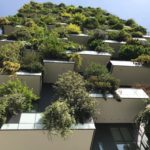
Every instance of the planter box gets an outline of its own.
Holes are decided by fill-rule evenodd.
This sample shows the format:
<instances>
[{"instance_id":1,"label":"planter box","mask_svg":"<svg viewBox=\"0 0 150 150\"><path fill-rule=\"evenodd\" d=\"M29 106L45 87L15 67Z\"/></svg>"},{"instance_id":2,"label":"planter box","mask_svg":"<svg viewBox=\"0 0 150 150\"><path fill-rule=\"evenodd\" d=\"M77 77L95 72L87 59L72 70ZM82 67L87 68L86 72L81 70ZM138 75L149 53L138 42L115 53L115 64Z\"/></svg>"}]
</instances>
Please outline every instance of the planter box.
<instances>
[{"instance_id":1,"label":"planter box","mask_svg":"<svg viewBox=\"0 0 150 150\"><path fill-rule=\"evenodd\" d=\"M99 53L94 51L82 51L77 53L81 56L82 60L82 64L80 70L82 73L89 65L89 64L93 63L105 65L105 67L110 60L111 54L107 53L102 53L104 52Z\"/></svg>"},{"instance_id":2,"label":"planter box","mask_svg":"<svg viewBox=\"0 0 150 150\"><path fill-rule=\"evenodd\" d=\"M146 38L137 38L139 37L135 38L137 37L133 38L133 40L137 40L141 42L140 43L144 45L148 43L148 42Z\"/></svg>"},{"instance_id":3,"label":"planter box","mask_svg":"<svg viewBox=\"0 0 150 150\"><path fill-rule=\"evenodd\" d=\"M17 72L16 74L18 79L22 81L24 83L30 88L33 89L33 92L38 95L40 96L40 94L42 86L42 73L31 73L21 72ZM11 77L10 75L9 75L0 75L0 84L5 83L12 78Z\"/></svg>"},{"instance_id":4,"label":"planter box","mask_svg":"<svg viewBox=\"0 0 150 150\"><path fill-rule=\"evenodd\" d=\"M146 67L138 64L136 64L130 61L110 61L111 65L111 69L110 71L112 75L120 80L120 85L129 86L137 84L137 83L142 84L149 85L150 83L150 76L149 78L150 72L150 67Z\"/></svg>"},{"instance_id":5,"label":"planter box","mask_svg":"<svg viewBox=\"0 0 150 150\"><path fill-rule=\"evenodd\" d=\"M55 83L57 80L59 75L63 74L64 73L69 71L73 71L74 69L74 62L66 61L61 61L47 60L43 60L44 64L44 82L47 83Z\"/></svg>"},{"instance_id":6,"label":"planter box","mask_svg":"<svg viewBox=\"0 0 150 150\"><path fill-rule=\"evenodd\" d=\"M90 37L88 36L90 35L84 34L69 34L69 35L68 39L76 43L87 46L87 43Z\"/></svg>"},{"instance_id":7,"label":"planter box","mask_svg":"<svg viewBox=\"0 0 150 150\"><path fill-rule=\"evenodd\" d=\"M49 24L51 25L47 25L47 29L50 31L56 27L56 25L54 24Z\"/></svg>"},{"instance_id":8,"label":"planter box","mask_svg":"<svg viewBox=\"0 0 150 150\"><path fill-rule=\"evenodd\" d=\"M21 25L14 26L12 25L4 25L3 28L3 34L9 35L10 34L14 32L15 31L17 30L15 29L22 27Z\"/></svg>"},{"instance_id":9,"label":"planter box","mask_svg":"<svg viewBox=\"0 0 150 150\"><path fill-rule=\"evenodd\" d=\"M8 44L16 41L4 39L2 40L0 40L0 47L6 44Z\"/></svg>"},{"instance_id":10,"label":"planter box","mask_svg":"<svg viewBox=\"0 0 150 150\"><path fill-rule=\"evenodd\" d=\"M103 95L99 94L91 94L90 96L95 98L96 103L96 107L95 122L98 123L134 123L135 121L135 119L139 112L145 108L145 104L144 99L150 98L146 95L146 93L141 89L123 88L119 88L116 92L117 95L120 100L120 101L115 99L113 96L114 95L108 94L106 97L108 98L104 100Z\"/></svg>"},{"instance_id":11,"label":"planter box","mask_svg":"<svg viewBox=\"0 0 150 150\"><path fill-rule=\"evenodd\" d=\"M141 124L139 128L137 142L137 144L140 150L149 150L150 149L150 145L148 143L148 138L145 133L144 124Z\"/></svg>"},{"instance_id":12,"label":"planter box","mask_svg":"<svg viewBox=\"0 0 150 150\"><path fill-rule=\"evenodd\" d=\"M44 148L44 150L60 150L58 149L67 150L90 150L93 137L93 135L95 128L93 121L83 124L79 124L75 126L72 127L73 133L65 139L59 136L55 136L53 135L49 136L47 130L43 130L43 127L40 120L41 118L41 114L39 113L34 114L27 113L23 113L21 116L20 122L16 124L4 124L1 129L0 134L0 141L1 149L8 150L12 149L15 150L29 150L33 149L34 150L40 150ZM83 138L85 141L87 142L83 142ZM9 145L8 143L9 140Z\"/></svg>"},{"instance_id":13,"label":"planter box","mask_svg":"<svg viewBox=\"0 0 150 150\"><path fill-rule=\"evenodd\" d=\"M121 46L126 44L126 42L120 42L112 40L104 40L104 42L110 44L108 45L114 49L114 52L113 57L116 58L119 56L119 51Z\"/></svg>"},{"instance_id":14,"label":"planter box","mask_svg":"<svg viewBox=\"0 0 150 150\"><path fill-rule=\"evenodd\" d=\"M150 35L145 35L142 37L148 40L150 39Z\"/></svg>"}]
</instances>

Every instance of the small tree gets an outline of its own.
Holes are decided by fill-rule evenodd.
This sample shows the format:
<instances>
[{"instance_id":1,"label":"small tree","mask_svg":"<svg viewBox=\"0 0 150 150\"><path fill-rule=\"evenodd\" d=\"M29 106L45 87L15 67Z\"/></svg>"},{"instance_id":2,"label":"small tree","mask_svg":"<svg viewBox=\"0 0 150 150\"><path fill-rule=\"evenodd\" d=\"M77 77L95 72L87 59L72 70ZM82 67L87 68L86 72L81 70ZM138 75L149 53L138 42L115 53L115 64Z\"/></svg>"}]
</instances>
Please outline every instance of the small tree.
<instances>
[{"instance_id":1,"label":"small tree","mask_svg":"<svg viewBox=\"0 0 150 150\"><path fill-rule=\"evenodd\" d=\"M77 73L69 71L70 72L65 73L61 75L56 83L56 89L59 97L61 97L66 100L69 105L69 106L73 111L74 109L74 115L77 123L78 122L83 123L88 120L93 116L94 112L94 101L89 95L86 90L85 86L85 82L82 76Z\"/></svg>"},{"instance_id":2,"label":"small tree","mask_svg":"<svg viewBox=\"0 0 150 150\"><path fill-rule=\"evenodd\" d=\"M60 100L53 103L53 104L47 107L45 111L43 116L43 120L44 128L50 130L48 131L52 134L59 134L63 137L67 136L70 131L71 131L70 128L74 123L75 125L75 120L69 107L67 103L65 102L67 101Z\"/></svg>"}]
</instances>

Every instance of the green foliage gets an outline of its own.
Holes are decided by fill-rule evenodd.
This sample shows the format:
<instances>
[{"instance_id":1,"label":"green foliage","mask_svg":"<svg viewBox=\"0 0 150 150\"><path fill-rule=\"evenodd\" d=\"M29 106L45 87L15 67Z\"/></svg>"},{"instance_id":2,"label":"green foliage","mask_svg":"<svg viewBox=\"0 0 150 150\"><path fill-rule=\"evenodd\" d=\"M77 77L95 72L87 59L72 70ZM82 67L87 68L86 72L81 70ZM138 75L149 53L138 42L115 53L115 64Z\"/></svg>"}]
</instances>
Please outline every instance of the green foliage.
<instances>
[{"instance_id":1,"label":"green foliage","mask_svg":"<svg viewBox=\"0 0 150 150\"><path fill-rule=\"evenodd\" d=\"M21 70L27 71L30 72L34 72L34 73L38 72L42 72L43 70L43 66L41 62L40 61L40 57L37 52L34 52L32 51L28 53L25 53L21 60Z\"/></svg>"},{"instance_id":2,"label":"green foliage","mask_svg":"<svg viewBox=\"0 0 150 150\"><path fill-rule=\"evenodd\" d=\"M33 38L32 37L32 36L29 30L27 29L29 28L24 27L20 27L22 28L19 28L15 31L9 35L8 34L8 39L11 40L24 41L28 41Z\"/></svg>"},{"instance_id":3,"label":"green foliage","mask_svg":"<svg viewBox=\"0 0 150 150\"><path fill-rule=\"evenodd\" d=\"M136 118L136 122L139 126L142 122L143 123L145 124L145 132L148 134L150 134L150 105L147 105L147 106L143 111L139 113L138 117Z\"/></svg>"},{"instance_id":4,"label":"green foliage","mask_svg":"<svg viewBox=\"0 0 150 150\"><path fill-rule=\"evenodd\" d=\"M89 43L89 48L92 50L94 50L98 52L104 52L113 53L114 52L112 48L110 47L108 43L106 43L99 39L96 39L94 40Z\"/></svg>"},{"instance_id":5,"label":"green foliage","mask_svg":"<svg viewBox=\"0 0 150 150\"><path fill-rule=\"evenodd\" d=\"M82 76L77 73L69 71L70 72L65 73L61 75L56 83L56 89L59 96L66 100L69 106L74 112L74 116L77 123L79 123L77 122L83 123L89 119L93 116L95 103L94 102L87 92L85 86L85 82Z\"/></svg>"},{"instance_id":6,"label":"green foliage","mask_svg":"<svg viewBox=\"0 0 150 150\"><path fill-rule=\"evenodd\" d=\"M66 27L66 31L67 30L69 34L77 34L81 33L81 30L79 26L74 24L70 24Z\"/></svg>"},{"instance_id":7,"label":"green foliage","mask_svg":"<svg viewBox=\"0 0 150 150\"><path fill-rule=\"evenodd\" d=\"M71 19L71 23L76 24L80 26L81 26L86 19L86 16L84 14L80 13L75 13L72 17Z\"/></svg>"},{"instance_id":8,"label":"green foliage","mask_svg":"<svg viewBox=\"0 0 150 150\"><path fill-rule=\"evenodd\" d=\"M80 67L82 63L82 58L79 54L75 53L70 55L70 60L75 62L74 70L77 71Z\"/></svg>"},{"instance_id":9,"label":"green foliage","mask_svg":"<svg viewBox=\"0 0 150 150\"><path fill-rule=\"evenodd\" d=\"M20 51L23 47L23 44L20 42L11 42L13 43L6 44L2 46L1 45L0 52L0 62L6 61L15 62L19 62L20 56Z\"/></svg>"},{"instance_id":10,"label":"green foliage","mask_svg":"<svg viewBox=\"0 0 150 150\"><path fill-rule=\"evenodd\" d=\"M108 34L108 38L109 40L113 40L117 41L119 36L119 32L113 31L109 31Z\"/></svg>"},{"instance_id":11,"label":"green foliage","mask_svg":"<svg viewBox=\"0 0 150 150\"><path fill-rule=\"evenodd\" d=\"M87 81L87 88L91 91L104 93L103 94L110 92L108 93L114 93L114 92L119 86L119 81L113 77L109 74L107 68L103 66L98 64L94 64L92 63L85 71L84 75Z\"/></svg>"},{"instance_id":12,"label":"green foliage","mask_svg":"<svg viewBox=\"0 0 150 150\"><path fill-rule=\"evenodd\" d=\"M0 27L4 26L2 25L6 25L10 24L10 22L6 17L2 18L1 16L0 21Z\"/></svg>"},{"instance_id":13,"label":"green foliage","mask_svg":"<svg viewBox=\"0 0 150 150\"><path fill-rule=\"evenodd\" d=\"M8 61L4 61L3 64L2 69L1 70L3 74L6 74L11 75L16 73L20 68L20 64Z\"/></svg>"},{"instance_id":14,"label":"green foliage","mask_svg":"<svg viewBox=\"0 0 150 150\"><path fill-rule=\"evenodd\" d=\"M142 38L143 37L143 33L139 31L135 32L130 33L132 34L132 37L137 37Z\"/></svg>"},{"instance_id":15,"label":"green foliage","mask_svg":"<svg viewBox=\"0 0 150 150\"><path fill-rule=\"evenodd\" d=\"M98 39L101 40L99 39L104 40L108 38L108 37L107 33L103 30L97 29L96 31L95 29L92 39Z\"/></svg>"},{"instance_id":16,"label":"green foliage","mask_svg":"<svg viewBox=\"0 0 150 150\"><path fill-rule=\"evenodd\" d=\"M145 65L149 65L150 63L150 55L143 55L145 54L138 56L137 58L132 60L132 61L137 62L139 62Z\"/></svg>"},{"instance_id":17,"label":"green foliage","mask_svg":"<svg viewBox=\"0 0 150 150\"><path fill-rule=\"evenodd\" d=\"M129 60L134 59L143 54L150 55L150 47L145 47L142 45L125 45L121 46L119 54L120 59L127 60Z\"/></svg>"},{"instance_id":18,"label":"green foliage","mask_svg":"<svg viewBox=\"0 0 150 150\"><path fill-rule=\"evenodd\" d=\"M70 127L74 124L76 123L73 115L66 101L62 100L58 100L60 101L57 101L53 103L51 104L53 105L48 106L45 111L43 116L43 120L44 128L50 130L48 131L52 134L59 134L63 137L66 137L71 130Z\"/></svg>"},{"instance_id":19,"label":"green foliage","mask_svg":"<svg viewBox=\"0 0 150 150\"><path fill-rule=\"evenodd\" d=\"M118 39L116 40L121 41L127 41L131 39L132 38L130 34L127 32L123 30L121 30L118 35Z\"/></svg>"},{"instance_id":20,"label":"green foliage","mask_svg":"<svg viewBox=\"0 0 150 150\"><path fill-rule=\"evenodd\" d=\"M71 41L68 41L64 43L64 47L66 50L70 50L72 52L76 52L81 51L85 49L85 46L83 45L81 45L77 43L75 43Z\"/></svg>"},{"instance_id":21,"label":"green foliage","mask_svg":"<svg viewBox=\"0 0 150 150\"><path fill-rule=\"evenodd\" d=\"M85 28L89 29L93 29L98 28L99 24L98 20L94 17L89 17L91 18L88 18L84 21L83 26Z\"/></svg>"},{"instance_id":22,"label":"green foliage","mask_svg":"<svg viewBox=\"0 0 150 150\"><path fill-rule=\"evenodd\" d=\"M11 80L7 82L8 83L2 84L0 86L0 97L4 97L2 96L16 93L21 94L25 97L24 106L24 111L31 111L32 109L32 102L37 100L38 98L39 97L35 95L32 90L31 90L25 85L20 82L22 81L17 80L11 81Z\"/></svg>"},{"instance_id":23,"label":"green foliage","mask_svg":"<svg viewBox=\"0 0 150 150\"><path fill-rule=\"evenodd\" d=\"M48 15L44 16L40 16L42 17L40 18L42 22L43 22L47 25L51 24L55 24L56 22L56 18L51 15L46 16Z\"/></svg>"},{"instance_id":24,"label":"green foliage","mask_svg":"<svg viewBox=\"0 0 150 150\"><path fill-rule=\"evenodd\" d=\"M124 26L123 23L119 22L117 23L111 27L113 28L111 29L122 30Z\"/></svg>"},{"instance_id":25,"label":"green foliage","mask_svg":"<svg viewBox=\"0 0 150 150\"><path fill-rule=\"evenodd\" d=\"M148 33L147 32L145 28L141 26L135 26L137 27L133 28L133 31L137 32L138 31L142 32L144 34Z\"/></svg>"},{"instance_id":26,"label":"green foliage","mask_svg":"<svg viewBox=\"0 0 150 150\"><path fill-rule=\"evenodd\" d=\"M125 24L128 26L134 27L136 24L136 22L132 19L128 19Z\"/></svg>"},{"instance_id":27,"label":"green foliage","mask_svg":"<svg viewBox=\"0 0 150 150\"><path fill-rule=\"evenodd\" d=\"M91 76L96 76L108 74L108 71L106 67L102 65L93 63L91 63L85 70L84 74L85 78L87 78Z\"/></svg>"},{"instance_id":28,"label":"green foliage","mask_svg":"<svg viewBox=\"0 0 150 150\"><path fill-rule=\"evenodd\" d=\"M50 34L46 37L45 37L39 46L40 53L42 57L42 58L47 59L65 59L67 58L64 47L63 41L60 39L58 39L57 35L53 33Z\"/></svg>"}]
</instances>

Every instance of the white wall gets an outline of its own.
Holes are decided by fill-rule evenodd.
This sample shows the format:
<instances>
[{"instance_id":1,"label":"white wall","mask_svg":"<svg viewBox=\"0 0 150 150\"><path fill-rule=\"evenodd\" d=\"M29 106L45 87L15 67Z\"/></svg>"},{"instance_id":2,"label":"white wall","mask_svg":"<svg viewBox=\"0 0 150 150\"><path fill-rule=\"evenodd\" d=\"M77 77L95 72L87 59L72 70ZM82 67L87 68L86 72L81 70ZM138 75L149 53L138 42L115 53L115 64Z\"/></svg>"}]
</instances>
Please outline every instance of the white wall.
<instances>
[{"instance_id":1,"label":"white wall","mask_svg":"<svg viewBox=\"0 0 150 150\"><path fill-rule=\"evenodd\" d=\"M73 71L74 69L74 62L64 61L56 61L44 60L44 82L47 83L55 83L57 80L59 75L60 75L64 73L69 71Z\"/></svg>"},{"instance_id":2,"label":"white wall","mask_svg":"<svg viewBox=\"0 0 150 150\"><path fill-rule=\"evenodd\" d=\"M120 102L116 100L113 98L108 98L106 101L104 98L100 97L97 97L95 98L96 102L96 111L95 118L97 119L93 120L97 123L134 123L135 121L135 119L139 112L145 108L145 105L144 100L140 99L122 99Z\"/></svg>"},{"instance_id":3,"label":"white wall","mask_svg":"<svg viewBox=\"0 0 150 150\"><path fill-rule=\"evenodd\" d=\"M134 85L138 83L143 84L150 84L150 68L142 66L112 66L111 72L113 76L119 79L120 81L120 85L128 85L126 86Z\"/></svg>"},{"instance_id":4,"label":"white wall","mask_svg":"<svg viewBox=\"0 0 150 150\"><path fill-rule=\"evenodd\" d=\"M48 136L48 132L43 130L22 130L16 131L11 130L13 131L0 131L0 149L3 150L11 150L9 149L16 150L90 150L91 145L93 136L94 130L74 130L74 132L66 139L56 136Z\"/></svg>"}]
</instances>

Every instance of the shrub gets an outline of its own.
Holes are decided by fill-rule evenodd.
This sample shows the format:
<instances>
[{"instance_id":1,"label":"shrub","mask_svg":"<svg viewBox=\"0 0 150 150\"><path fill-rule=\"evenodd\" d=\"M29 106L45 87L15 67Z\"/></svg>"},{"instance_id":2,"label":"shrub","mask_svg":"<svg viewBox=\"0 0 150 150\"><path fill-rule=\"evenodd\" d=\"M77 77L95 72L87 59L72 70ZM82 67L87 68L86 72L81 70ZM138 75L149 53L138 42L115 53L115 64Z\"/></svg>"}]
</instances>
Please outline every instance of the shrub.
<instances>
[{"instance_id":1,"label":"shrub","mask_svg":"<svg viewBox=\"0 0 150 150\"><path fill-rule=\"evenodd\" d=\"M132 61L139 62L145 65L149 65L150 63L150 55L142 55L138 56L135 60L134 58Z\"/></svg>"},{"instance_id":2,"label":"shrub","mask_svg":"<svg viewBox=\"0 0 150 150\"><path fill-rule=\"evenodd\" d=\"M58 101L57 101L53 103L51 104L53 105L48 106L45 111L43 117L42 121L43 119L44 128L49 130L50 133L55 134L59 134L63 137L67 136L67 135L70 131L70 129L71 125L75 124L75 120L71 111L67 103L65 102L67 101L60 100Z\"/></svg>"},{"instance_id":3,"label":"shrub","mask_svg":"<svg viewBox=\"0 0 150 150\"><path fill-rule=\"evenodd\" d=\"M148 33L147 32L145 28L141 26L137 26L133 29L135 32L139 31L143 33L144 34Z\"/></svg>"},{"instance_id":4,"label":"shrub","mask_svg":"<svg viewBox=\"0 0 150 150\"><path fill-rule=\"evenodd\" d=\"M131 39L132 38L130 34L127 32L123 30L121 30L118 35L118 39L116 40L121 41L127 41Z\"/></svg>"},{"instance_id":5,"label":"shrub","mask_svg":"<svg viewBox=\"0 0 150 150\"><path fill-rule=\"evenodd\" d=\"M71 23L76 24L80 26L82 25L86 18L86 16L84 14L80 13L76 13L72 16L71 21Z\"/></svg>"},{"instance_id":6,"label":"shrub","mask_svg":"<svg viewBox=\"0 0 150 150\"><path fill-rule=\"evenodd\" d=\"M30 72L42 72L43 70L43 66L41 62L40 63L40 58L38 54L39 53L33 52L28 53L24 54L23 58L22 56L21 65L21 70L24 70Z\"/></svg>"},{"instance_id":7,"label":"shrub","mask_svg":"<svg viewBox=\"0 0 150 150\"><path fill-rule=\"evenodd\" d=\"M107 68L105 66L98 64L92 63L85 69L84 76L86 78L87 78L91 76L97 76L105 74L109 73L108 72Z\"/></svg>"},{"instance_id":8,"label":"shrub","mask_svg":"<svg viewBox=\"0 0 150 150\"><path fill-rule=\"evenodd\" d=\"M134 59L143 54L145 54L150 55L150 47L145 47L141 45L125 45L121 46L119 54L120 59L129 60Z\"/></svg>"},{"instance_id":9,"label":"shrub","mask_svg":"<svg viewBox=\"0 0 150 150\"><path fill-rule=\"evenodd\" d=\"M26 111L26 98L24 97L25 96L19 93L14 93L12 94L5 95L1 98L1 102L0 106L1 104L5 109L5 113L6 117L9 117L13 115L16 115L21 112Z\"/></svg>"},{"instance_id":10,"label":"shrub","mask_svg":"<svg viewBox=\"0 0 150 150\"><path fill-rule=\"evenodd\" d=\"M108 38L108 36L106 32L102 30L98 29L94 31L94 35L93 35L92 39L99 39L104 40Z\"/></svg>"},{"instance_id":11,"label":"shrub","mask_svg":"<svg viewBox=\"0 0 150 150\"><path fill-rule=\"evenodd\" d=\"M85 69L84 77L85 77L88 82L87 83L87 88L91 91L95 91L99 92L104 93L104 94L108 92L113 93L114 93L114 92L119 86L119 81L111 76L108 72L107 68L104 66L99 64L95 64L94 63L90 64L88 68Z\"/></svg>"},{"instance_id":12,"label":"shrub","mask_svg":"<svg viewBox=\"0 0 150 150\"><path fill-rule=\"evenodd\" d=\"M116 40L117 41L119 36L119 32L111 31L109 31L108 34L108 39L111 40Z\"/></svg>"},{"instance_id":13,"label":"shrub","mask_svg":"<svg viewBox=\"0 0 150 150\"><path fill-rule=\"evenodd\" d=\"M128 26L134 27L136 24L136 22L132 19L128 19L125 24Z\"/></svg>"},{"instance_id":14,"label":"shrub","mask_svg":"<svg viewBox=\"0 0 150 150\"><path fill-rule=\"evenodd\" d=\"M8 81L7 83L3 84L0 85L0 97L4 97L2 96L16 93L21 94L25 97L24 106L24 111L31 111L32 109L32 102L37 100L38 98L39 97L35 95L32 90L31 90L25 85L20 82L22 81L16 80L12 81Z\"/></svg>"},{"instance_id":15,"label":"shrub","mask_svg":"<svg viewBox=\"0 0 150 150\"><path fill-rule=\"evenodd\" d=\"M74 24L69 24L66 28L69 34L77 34L81 33L81 30L79 26Z\"/></svg>"},{"instance_id":16,"label":"shrub","mask_svg":"<svg viewBox=\"0 0 150 150\"><path fill-rule=\"evenodd\" d=\"M44 16L40 16L42 17L40 18L42 22L43 22L47 25L51 24L55 24L56 22L56 18L49 14L49 15Z\"/></svg>"},{"instance_id":17,"label":"shrub","mask_svg":"<svg viewBox=\"0 0 150 150\"><path fill-rule=\"evenodd\" d=\"M110 47L108 43L103 42L102 40L97 39L92 41L89 43L89 48L98 52L106 52L113 53L114 52L112 48Z\"/></svg>"},{"instance_id":18,"label":"shrub","mask_svg":"<svg viewBox=\"0 0 150 150\"><path fill-rule=\"evenodd\" d=\"M10 22L6 17L4 18L0 18L0 27L4 26L2 25L6 25L10 24Z\"/></svg>"},{"instance_id":19,"label":"shrub","mask_svg":"<svg viewBox=\"0 0 150 150\"><path fill-rule=\"evenodd\" d=\"M98 28L99 24L98 20L94 17L90 17L92 18L88 18L84 21L83 26L84 28L93 29Z\"/></svg>"},{"instance_id":20,"label":"shrub","mask_svg":"<svg viewBox=\"0 0 150 150\"><path fill-rule=\"evenodd\" d=\"M88 120L93 116L94 110L94 102L87 92L85 86L85 82L82 76L77 73L69 71L70 72L65 73L61 75L56 83L56 89L59 96L66 100L69 105L69 106L74 112L75 119L77 123L79 123L77 122L83 123Z\"/></svg>"},{"instance_id":21,"label":"shrub","mask_svg":"<svg viewBox=\"0 0 150 150\"><path fill-rule=\"evenodd\" d=\"M11 40L25 41L29 41L32 37L30 31L29 32L28 28L22 27L20 28L19 28L15 31L9 35L8 34L8 39Z\"/></svg>"},{"instance_id":22,"label":"shrub","mask_svg":"<svg viewBox=\"0 0 150 150\"><path fill-rule=\"evenodd\" d=\"M132 37L137 37L142 38L143 37L143 33L139 31L135 32L130 33L132 34Z\"/></svg>"},{"instance_id":23,"label":"shrub","mask_svg":"<svg viewBox=\"0 0 150 150\"><path fill-rule=\"evenodd\" d=\"M11 62L9 61L5 61L3 62L2 73L5 74L5 73L11 75L9 74L13 74L17 72L20 68L20 64Z\"/></svg>"},{"instance_id":24,"label":"shrub","mask_svg":"<svg viewBox=\"0 0 150 150\"><path fill-rule=\"evenodd\" d=\"M48 59L66 59L67 56L66 55L64 47L64 44L61 39L58 39L57 35L52 33L51 34L44 38L42 42L40 44L38 50L39 48L40 54L43 57L41 58Z\"/></svg>"},{"instance_id":25,"label":"shrub","mask_svg":"<svg viewBox=\"0 0 150 150\"><path fill-rule=\"evenodd\" d=\"M0 62L6 61L15 62L19 62L20 56L20 51L23 47L23 44L20 42L14 42L12 43L6 44L2 46L1 45L0 52Z\"/></svg>"},{"instance_id":26,"label":"shrub","mask_svg":"<svg viewBox=\"0 0 150 150\"><path fill-rule=\"evenodd\" d=\"M119 22L117 23L111 27L112 29L121 30L123 29L124 25L121 23Z\"/></svg>"}]
</instances>

